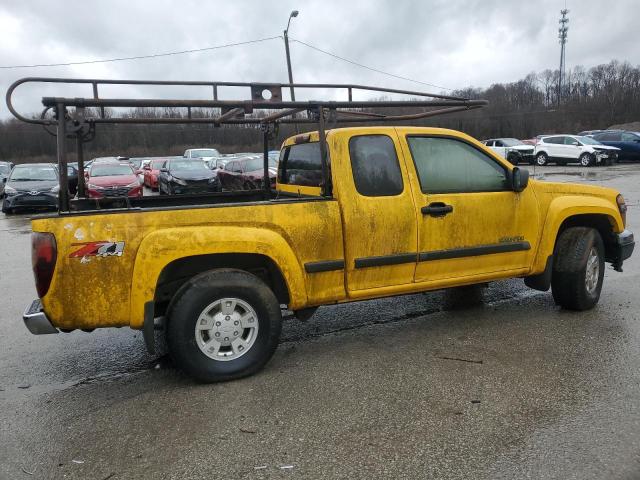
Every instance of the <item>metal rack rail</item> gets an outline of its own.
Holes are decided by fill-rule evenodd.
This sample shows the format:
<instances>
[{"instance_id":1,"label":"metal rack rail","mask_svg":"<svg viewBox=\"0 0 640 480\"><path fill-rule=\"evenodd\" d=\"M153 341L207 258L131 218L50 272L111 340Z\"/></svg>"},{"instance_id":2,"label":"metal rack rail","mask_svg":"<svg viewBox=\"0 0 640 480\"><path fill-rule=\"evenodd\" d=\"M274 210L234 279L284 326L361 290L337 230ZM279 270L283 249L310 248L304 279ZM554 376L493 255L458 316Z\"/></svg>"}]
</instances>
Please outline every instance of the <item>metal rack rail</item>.
<instances>
[{"instance_id":1,"label":"metal rack rail","mask_svg":"<svg viewBox=\"0 0 640 480\"><path fill-rule=\"evenodd\" d=\"M65 139L76 138L79 172L79 197L85 196L83 144L94 138L97 124L211 124L215 126L246 124L260 125L263 131L264 151L264 174L263 189L265 198L271 198L268 170L268 142L270 134L278 124L317 124L323 176L323 195L331 196L331 182L325 139L327 125L369 122L379 123L408 121L479 108L486 105L488 101L421 92L351 84L316 83L312 84L136 80L80 79L29 77L14 82L7 91L6 100L9 111L18 119L26 123L42 125L48 132L57 137L57 159L60 179L59 212L68 212L70 208L67 172L67 155ZM91 85L93 97L43 97L42 101L44 108L39 118L30 118L18 112L13 105L13 95L18 87L28 83L74 85ZM101 86L138 86L207 87L211 89L211 97L207 99L113 98L101 98L99 90ZM138 108L186 108L186 117L141 117L106 115L106 108L129 109ZM346 100L322 100L292 101L283 99L282 90L293 88L301 90L328 90L335 98L346 95ZM354 93L360 92L389 95L404 95L412 98L401 100L353 100ZM221 89L243 87L249 90L248 98L239 100L222 100L219 96ZM413 114L379 113L402 107L416 109ZM212 109L211 116L194 116L194 109Z\"/></svg>"}]
</instances>

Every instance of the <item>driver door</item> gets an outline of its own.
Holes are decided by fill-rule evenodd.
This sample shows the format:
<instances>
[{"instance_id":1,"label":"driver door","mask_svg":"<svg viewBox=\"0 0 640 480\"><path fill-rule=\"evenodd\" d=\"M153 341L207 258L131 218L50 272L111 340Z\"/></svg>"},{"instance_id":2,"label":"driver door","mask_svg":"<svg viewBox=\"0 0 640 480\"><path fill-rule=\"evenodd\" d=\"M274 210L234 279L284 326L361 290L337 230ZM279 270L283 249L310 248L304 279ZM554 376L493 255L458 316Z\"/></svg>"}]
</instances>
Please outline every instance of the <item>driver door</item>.
<instances>
[{"instance_id":1,"label":"driver door","mask_svg":"<svg viewBox=\"0 0 640 480\"><path fill-rule=\"evenodd\" d=\"M525 272L531 265L538 237L538 210L533 190L529 187L518 193L511 189L510 166L502 162L477 145L460 138L441 135L425 135L418 129L414 135L410 129L406 129L407 133L402 142L404 153L409 168L414 169L412 186L418 207L418 261L414 282L459 282L466 278L498 272Z\"/></svg>"}]
</instances>

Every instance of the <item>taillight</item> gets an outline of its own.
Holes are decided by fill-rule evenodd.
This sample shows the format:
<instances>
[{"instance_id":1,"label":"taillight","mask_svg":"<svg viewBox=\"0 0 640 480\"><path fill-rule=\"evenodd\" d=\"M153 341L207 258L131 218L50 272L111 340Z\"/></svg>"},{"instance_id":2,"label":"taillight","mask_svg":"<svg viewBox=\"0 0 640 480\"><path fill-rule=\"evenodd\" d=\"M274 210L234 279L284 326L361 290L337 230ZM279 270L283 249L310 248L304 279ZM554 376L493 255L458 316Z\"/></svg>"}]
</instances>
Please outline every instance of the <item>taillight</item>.
<instances>
[{"instance_id":1,"label":"taillight","mask_svg":"<svg viewBox=\"0 0 640 480\"><path fill-rule=\"evenodd\" d=\"M57 247L54 235L50 233L32 232L32 265L34 274L37 293L40 298L45 296L50 286L54 271L57 257Z\"/></svg>"},{"instance_id":2,"label":"taillight","mask_svg":"<svg viewBox=\"0 0 640 480\"><path fill-rule=\"evenodd\" d=\"M626 216L627 208L624 197L620 194L616 197L616 202L623 221L623 225L626 229Z\"/></svg>"}]
</instances>

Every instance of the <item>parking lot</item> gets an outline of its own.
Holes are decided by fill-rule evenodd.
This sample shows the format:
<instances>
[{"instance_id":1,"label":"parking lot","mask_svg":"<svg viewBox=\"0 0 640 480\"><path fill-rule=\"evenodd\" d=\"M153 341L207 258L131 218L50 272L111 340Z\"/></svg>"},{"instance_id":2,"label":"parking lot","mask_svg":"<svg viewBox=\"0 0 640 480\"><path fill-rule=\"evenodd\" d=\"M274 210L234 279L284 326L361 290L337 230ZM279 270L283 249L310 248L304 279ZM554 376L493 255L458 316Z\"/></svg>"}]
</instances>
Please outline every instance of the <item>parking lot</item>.
<instances>
[{"instance_id":1,"label":"parking lot","mask_svg":"<svg viewBox=\"0 0 640 480\"><path fill-rule=\"evenodd\" d=\"M494 283L485 288L443 291L322 308L305 324L293 319L285 321L282 344L264 371L244 380L212 385L197 384L174 369L168 358L148 355L140 333L125 328L35 337L21 323L22 310L36 295L30 267L29 219L28 215L0 216L0 289L3 307L0 311L0 444L0 478L324 478L571 478L640 478L640 300L636 294L640 275L640 253L636 252L618 274L608 266L600 304L593 310L581 313L562 311L554 305L551 294L528 290L520 279ZM614 187L626 195L629 227L637 233L640 222L640 164L623 164L610 167L529 167L536 178L551 181L570 181Z\"/></svg>"}]
</instances>

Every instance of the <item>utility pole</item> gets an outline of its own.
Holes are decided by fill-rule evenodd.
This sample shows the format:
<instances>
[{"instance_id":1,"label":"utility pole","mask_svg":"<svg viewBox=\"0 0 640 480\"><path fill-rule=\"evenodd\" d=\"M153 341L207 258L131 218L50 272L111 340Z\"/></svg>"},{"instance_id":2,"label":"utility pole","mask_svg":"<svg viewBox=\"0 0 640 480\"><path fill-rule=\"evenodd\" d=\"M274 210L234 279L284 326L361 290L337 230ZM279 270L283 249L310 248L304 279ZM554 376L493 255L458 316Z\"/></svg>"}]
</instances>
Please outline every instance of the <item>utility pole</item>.
<instances>
[{"instance_id":1,"label":"utility pole","mask_svg":"<svg viewBox=\"0 0 640 480\"><path fill-rule=\"evenodd\" d=\"M290 13L286 29L284 31L284 38L286 57L288 72L289 83L291 84L293 83L292 70L290 56L289 44L288 37L288 32L290 24L292 18L297 17L299 13L296 9ZM294 87L290 85L290 90L291 100L295 101Z\"/></svg>"},{"instance_id":2,"label":"utility pole","mask_svg":"<svg viewBox=\"0 0 640 480\"><path fill-rule=\"evenodd\" d=\"M558 105L560 105L562 93L562 84L565 71L565 45L567 42L568 30L569 28L567 24L570 21L567 17L569 10L565 8L566 9L561 10L561 17L559 21L560 26L558 32L559 43L561 44L560 64L559 68L558 91Z\"/></svg>"}]
</instances>

